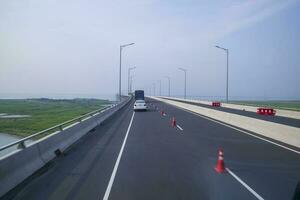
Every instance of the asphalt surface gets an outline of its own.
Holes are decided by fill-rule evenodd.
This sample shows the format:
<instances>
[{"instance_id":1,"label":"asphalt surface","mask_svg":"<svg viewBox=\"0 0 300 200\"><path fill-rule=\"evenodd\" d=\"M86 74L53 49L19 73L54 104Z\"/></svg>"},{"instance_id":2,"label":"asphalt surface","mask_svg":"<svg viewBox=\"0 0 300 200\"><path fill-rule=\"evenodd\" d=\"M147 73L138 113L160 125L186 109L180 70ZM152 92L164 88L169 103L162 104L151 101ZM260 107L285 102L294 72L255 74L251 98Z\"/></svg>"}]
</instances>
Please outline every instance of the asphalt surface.
<instances>
[{"instance_id":1,"label":"asphalt surface","mask_svg":"<svg viewBox=\"0 0 300 200\"><path fill-rule=\"evenodd\" d=\"M276 116L260 115L254 112L247 111L234 109L230 108L222 107L213 107L209 105L195 102L189 102L182 100L181 100L169 99L173 101L181 102L193 105L195 105L211 109L236 114L258 119L272 122L286 125L294 127L300 128L300 121L299 119L291 118L280 116ZM164 98L167 99L169 98Z\"/></svg>"},{"instance_id":2,"label":"asphalt surface","mask_svg":"<svg viewBox=\"0 0 300 200\"><path fill-rule=\"evenodd\" d=\"M296 153L240 132L196 115L157 101L147 99L152 107L146 112L136 112L121 157L109 195L109 199L120 199L124 200L131 199L169 199L173 200L180 199L223 199L227 200L238 199L258 199L229 173L218 174L214 169L217 161L217 150L222 147L225 157L225 165L258 194L264 199L287 200L292 199L297 185L300 180L300 155ZM27 180L17 188L7 194L3 199L103 199L128 128L133 112L132 102L103 124L87 135L69 149L64 156L59 157ZM170 126L170 120L173 116L183 130ZM166 117L159 114L160 109L166 111Z\"/></svg>"}]
</instances>

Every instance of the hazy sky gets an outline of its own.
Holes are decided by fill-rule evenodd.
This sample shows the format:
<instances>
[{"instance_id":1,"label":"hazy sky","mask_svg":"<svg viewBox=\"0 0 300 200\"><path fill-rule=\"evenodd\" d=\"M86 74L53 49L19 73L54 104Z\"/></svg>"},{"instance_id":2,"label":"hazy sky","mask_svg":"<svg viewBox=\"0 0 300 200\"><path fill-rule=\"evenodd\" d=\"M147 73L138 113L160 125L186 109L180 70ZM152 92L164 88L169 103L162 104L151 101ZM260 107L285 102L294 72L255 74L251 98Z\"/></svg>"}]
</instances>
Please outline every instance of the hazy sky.
<instances>
[{"instance_id":1,"label":"hazy sky","mask_svg":"<svg viewBox=\"0 0 300 200\"><path fill-rule=\"evenodd\" d=\"M108 1L90 0L0 0L0 97L26 96L67 97L71 96L84 97L96 97L115 94L118 90L119 45L134 42L134 46L127 47L123 52L123 92L127 91L127 67L138 67L134 72L134 88L151 88L154 82L158 92L158 80L162 80L162 93L167 93L167 82L166 75L171 77L171 91L173 95L183 95L183 72L179 71L178 67L188 68L187 83L187 92L189 96L224 96L226 79L226 53L213 46L218 45L229 48L229 95L233 98L269 98L300 99L300 38L300 0L294 0L180 0L128 0L113 0Z\"/></svg>"}]
</instances>

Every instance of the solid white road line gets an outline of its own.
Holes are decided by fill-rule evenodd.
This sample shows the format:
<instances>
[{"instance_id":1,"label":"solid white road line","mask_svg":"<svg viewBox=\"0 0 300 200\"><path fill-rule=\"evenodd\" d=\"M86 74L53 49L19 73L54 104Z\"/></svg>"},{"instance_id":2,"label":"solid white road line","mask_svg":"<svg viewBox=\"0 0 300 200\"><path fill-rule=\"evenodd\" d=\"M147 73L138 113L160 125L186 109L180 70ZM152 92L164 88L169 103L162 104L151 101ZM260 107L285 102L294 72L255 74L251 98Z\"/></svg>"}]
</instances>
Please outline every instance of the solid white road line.
<instances>
[{"instance_id":1,"label":"solid white road line","mask_svg":"<svg viewBox=\"0 0 300 200\"><path fill-rule=\"evenodd\" d=\"M230 125L224 123L207 117L191 111L175 106L176 107L183 110L198 116L209 120L220 124L233 129L246 134L250 135L254 137L262 140L275 145L291 151L295 153L300 154L300 151L295 150L286 146L280 144L264 138L253 134L249 132L245 131Z\"/></svg>"},{"instance_id":2,"label":"solid white road line","mask_svg":"<svg viewBox=\"0 0 300 200\"><path fill-rule=\"evenodd\" d=\"M261 200L265 200L256 192L248 185L235 174L229 169L227 167L226 169L229 173L231 175L239 182L250 192L258 199Z\"/></svg>"},{"instance_id":3,"label":"solid white road line","mask_svg":"<svg viewBox=\"0 0 300 200\"><path fill-rule=\"evenodd\" d=\"M183 131L183 128L178 125L176 125L178 129L181 129L179 130Z\"/></svg>"},{"instance_id":4,"label":"solid white road line","mask_svg":"<svg viewBox=\"0 0 300 200\"><path fill-rule=\"evenodd\" d=\"M122 155L126 142L128 136L133 120L135 113L136 112L133 112L128 128L126 134L121 148L117 159L115 164L114 167L112 174L110 178L109 183L106 190L105 194L103 198L103 200L108 200L113 183L115 178L116 174Z\"/></svg>"}]
</instances>

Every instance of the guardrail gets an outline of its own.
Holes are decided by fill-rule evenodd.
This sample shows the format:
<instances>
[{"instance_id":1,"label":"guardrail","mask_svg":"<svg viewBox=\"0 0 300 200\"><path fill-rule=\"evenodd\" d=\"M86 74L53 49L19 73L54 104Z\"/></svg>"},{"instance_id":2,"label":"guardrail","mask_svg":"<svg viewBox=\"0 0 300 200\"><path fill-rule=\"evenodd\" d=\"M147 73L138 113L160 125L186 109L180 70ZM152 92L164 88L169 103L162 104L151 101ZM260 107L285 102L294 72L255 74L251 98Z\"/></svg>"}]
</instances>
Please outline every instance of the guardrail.
<instances>
[{"instance_id":1,"label":"guardrail","mask_svg":"<svg viewBox=\"0 0 300 200\"><path fill-rule=\"evenodd\" d=\"M39 132L27 137L6 145L0 148L2 150L18 145L20 148L1 157L0 158L0 197L4 195L46 164L53 159L63 153L72 145L82 137L109 118L130 102L132 98L127 98L117 104L112 105L86 114ZM35 137L43 136L44 135L46 136L37 139L30 143L25 145L25 141L30 140ZM52 133L46 135L46 133Z\"/></svg>"},{"instance_id":2,"label":"guardrail","mask_svg":"<svg viewBox=\"0 0 300 200\"><path fill-rule=\"evenodd\" d=\"M1 147L0 146L0 151L2 151L13 146L19 145L18 146L19 149L23 149L26 148L25 141L31 140L32 139L38 136L43 135L50 132L54 132L55 130L59 131L63 131L65 126L73 124L77 122L81 122L85 119L89 117L92 117L97 114L104 112L109 109L115 106L117 104L113 104L100 109L99 109L83 115L67 121L49 128L38 132L14 142L8 144Z\"/></svg>"}]
</instances>

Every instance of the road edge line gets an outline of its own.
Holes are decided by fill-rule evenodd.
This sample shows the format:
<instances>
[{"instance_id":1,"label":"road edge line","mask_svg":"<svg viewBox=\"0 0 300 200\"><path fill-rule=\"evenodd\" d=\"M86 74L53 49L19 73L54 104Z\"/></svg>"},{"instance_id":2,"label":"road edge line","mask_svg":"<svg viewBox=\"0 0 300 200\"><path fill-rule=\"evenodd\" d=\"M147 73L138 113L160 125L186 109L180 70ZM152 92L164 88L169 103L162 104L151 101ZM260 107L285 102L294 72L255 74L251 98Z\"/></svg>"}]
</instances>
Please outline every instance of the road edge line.
<instances>
[{"instance_id":1,"label":"road edge line","mask_svg":"<svg viewBox=\"0 0 300 200\"><path fill-rule=\"evenodd\" d=\"M205 116L195 112L185 109L169 103L163 102L165 103L169 105L173 106L179 109L190 113L203 118L214 122L233 129L246 134L254 137L258 139L260 139L264 141L280 147L298 154L300 155L300 151L298 151L294 149L288 147L272 141L254 134L251 133L236 127L225 123L211 118ZM162 102L164 101L160 101Z\"/></svg>"},{"instance_id":2,"label":"road edge line","mask_svg":"<svg viewBox=\"0 0 300 200\"><path fill-rule=\"evenodd\" d=\"M118 157L114 166L113 172L112 173L106 190L104 195L103 200L108 200L112 186L113 186L113 184L117 171L122 155L127 139L128 135L130 131L133 120L135 113L136 112L133 112L128 128L123 142L122 145L122 146L118 155Z\"/></svg>"},{"instance_id":3,"label":"road edge line","mask_svg":"<svg viewBox=\"0 0 300 200\"><path fill-rule=\"evenodd\" d=\"M199 114L188 110L182 109L183 110L184 110L188 112L198 116L214 122L217 123L218 123L225 126L233 129L246 134L262 140L272 144L283 148L287 150L289 150L295 153L300 154L300 151L298 151L294 149L288 147L277 143L267 139L251 133L246 131L233 126L219 121Z\"/></svg>"}]
</instances>

